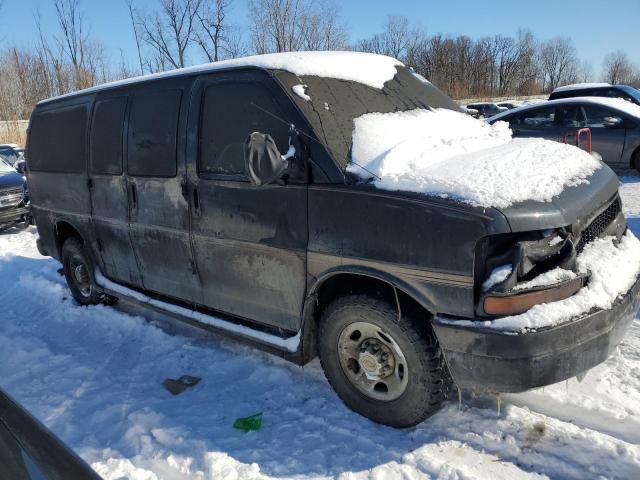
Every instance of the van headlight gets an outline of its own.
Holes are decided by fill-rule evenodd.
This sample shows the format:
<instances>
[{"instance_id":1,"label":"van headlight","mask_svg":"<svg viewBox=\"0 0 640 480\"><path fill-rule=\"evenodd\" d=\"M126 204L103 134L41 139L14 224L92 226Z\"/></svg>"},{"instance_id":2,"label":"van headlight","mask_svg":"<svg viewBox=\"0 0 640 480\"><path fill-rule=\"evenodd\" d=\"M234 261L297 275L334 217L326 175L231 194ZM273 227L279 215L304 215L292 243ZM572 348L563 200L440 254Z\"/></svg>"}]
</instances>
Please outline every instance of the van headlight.
<instances>
[{"instance_id":1,"label":"van headlight","mask_svg":"<svg viewBox=\"0 0 640 480\"><path fill-rule=\"evenodd\" d=\"M480 316L502 316L523 313L535 305L563 300L577 293L588 282L588 275L577 273L576 252L570 233L565 228L520 234L502 235L483 239L476 248L476 313ZM541 280L546 272L546 281L531 281L535 279ZM548 276L552 271L560 274Z\"/></svg>"}]
</instances>

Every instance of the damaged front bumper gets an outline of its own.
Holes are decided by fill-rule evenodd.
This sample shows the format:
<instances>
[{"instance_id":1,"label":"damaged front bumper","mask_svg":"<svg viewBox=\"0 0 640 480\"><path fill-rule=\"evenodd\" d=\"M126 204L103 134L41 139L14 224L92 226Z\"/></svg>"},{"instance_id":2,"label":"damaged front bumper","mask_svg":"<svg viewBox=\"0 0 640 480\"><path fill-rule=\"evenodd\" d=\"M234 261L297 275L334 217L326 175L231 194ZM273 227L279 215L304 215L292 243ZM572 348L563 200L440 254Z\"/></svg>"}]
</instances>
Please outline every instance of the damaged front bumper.
<instances>
[{"instance_id":1,"label":"damaged front bumper","mask_svg":"<svg viewBox=\"0 0 640 480\"><path fill-rule=\"evenodd\" d=\"M518 333L487 328L478 321L478 326L458 325L452 319L436 316L432 323L452 376L459 388L493 392L519 392L559 382L580 374L605 361L621 340L627 328L633 320L640 305L640 276L632 287L610 309L593 311L576 319L551 327L524 333Z\"/></svg>"}]
</instances>

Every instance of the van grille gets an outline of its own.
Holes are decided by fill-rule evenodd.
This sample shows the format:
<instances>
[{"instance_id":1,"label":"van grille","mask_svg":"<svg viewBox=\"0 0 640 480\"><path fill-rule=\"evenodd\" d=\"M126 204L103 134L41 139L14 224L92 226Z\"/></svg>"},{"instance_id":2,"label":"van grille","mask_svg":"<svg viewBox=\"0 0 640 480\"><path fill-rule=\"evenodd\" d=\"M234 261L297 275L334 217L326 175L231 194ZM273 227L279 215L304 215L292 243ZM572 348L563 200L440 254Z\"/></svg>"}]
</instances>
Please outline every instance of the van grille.
<instances>
[{"instance_id":1,"label":"van grille","mask_svg":"<svg viewBox=\"0 0 640 480\"><path fill-rule=\"evenodd\" d=\"M613 202L608 207L592 220L592 221L580 234L580 238L576 247L578 253L582 251L585 245L602 235L621 212L621 203L620 199L617 195Z\"/></svg>"},{"instance_id":2,"label":"van grille","mask_svg":"<svg viewBox=\"0 0 640 480\"><path fill-rule=\"evenodd\" d=\"M23 188L11 188L13 189L0 190L0 207L4 207L13 206L20 204L23 200Z\"/></svg>"}]
</instances>

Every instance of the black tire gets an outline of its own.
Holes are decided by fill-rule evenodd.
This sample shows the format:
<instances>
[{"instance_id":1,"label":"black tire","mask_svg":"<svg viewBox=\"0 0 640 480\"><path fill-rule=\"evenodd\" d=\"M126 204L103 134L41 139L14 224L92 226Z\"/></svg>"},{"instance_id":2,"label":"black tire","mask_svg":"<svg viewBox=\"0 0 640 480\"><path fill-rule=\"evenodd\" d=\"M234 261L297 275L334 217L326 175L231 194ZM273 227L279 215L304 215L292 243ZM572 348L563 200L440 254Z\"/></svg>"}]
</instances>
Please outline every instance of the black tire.
<instances>
[{"instance_id":1,"label":"black tire","mask_svg":"<svg viewBox=\"0 0 640 480\"><path fill-rule=\"evenodd\" d=\"M95 305L100 303L103 299L103 295L96 286L94 278L94 267L90 256L80 241L76 238L69 238L64 242L61 254L64 274L68 285L75 300L82 305Z\"/></svg>"},{"instance_id":2,"label":"black tire","mask_svg":"<svg viewBox=\"0 0 640 480\"><path fill-rule=\"evenodd\" d=\"M427 318L412 318L411 313L398 318L397 308L384 300L361 294L353 294L337 298L325 311L320 322L318 337L318 350L322 366L328 381L339 396L350 409L376 422L398 428L404 428L414 426L439 410L443 403L447 398L452 384L452 380L436 338ZM362 392L346 374L341 362L338 347L341 335L358 322L364 322L375 325L399 347L406 362L407 383L399 397L386 401L374 398Z\"/></svg>"},{"instance_id":3,"label":"black tire","mask_svg":"<svg viewBox=\"0 0 640 480\"><path fill-rule=\"evenodd\" d=\"M636 171L636 172L640 173L640 150L636 151L638 152L635 152L632 158L631 165Z\"/></svg>"}]
</instances>

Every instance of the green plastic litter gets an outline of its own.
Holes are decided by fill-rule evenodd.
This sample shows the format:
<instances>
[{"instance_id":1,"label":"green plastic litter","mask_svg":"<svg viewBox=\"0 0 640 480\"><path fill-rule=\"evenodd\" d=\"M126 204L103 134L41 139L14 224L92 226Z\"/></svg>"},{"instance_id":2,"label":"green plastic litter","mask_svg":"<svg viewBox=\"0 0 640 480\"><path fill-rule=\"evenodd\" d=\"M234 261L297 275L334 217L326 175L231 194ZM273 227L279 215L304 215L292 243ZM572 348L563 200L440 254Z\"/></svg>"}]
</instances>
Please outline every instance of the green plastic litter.
<instances>
[{"instance_id":1,"label":"green plastic litter","mask_svg":"<svg viewBox=\"0 0 640 480\"><path fill-rule=\"evenodd\" d=\"M236 429L241 430L246 432L251 431L260 431L262 426L262 412L260 412L255 414L248 417L243 417L239 418L234 422L233 427Z\"/></svg>"}]
</instances>

